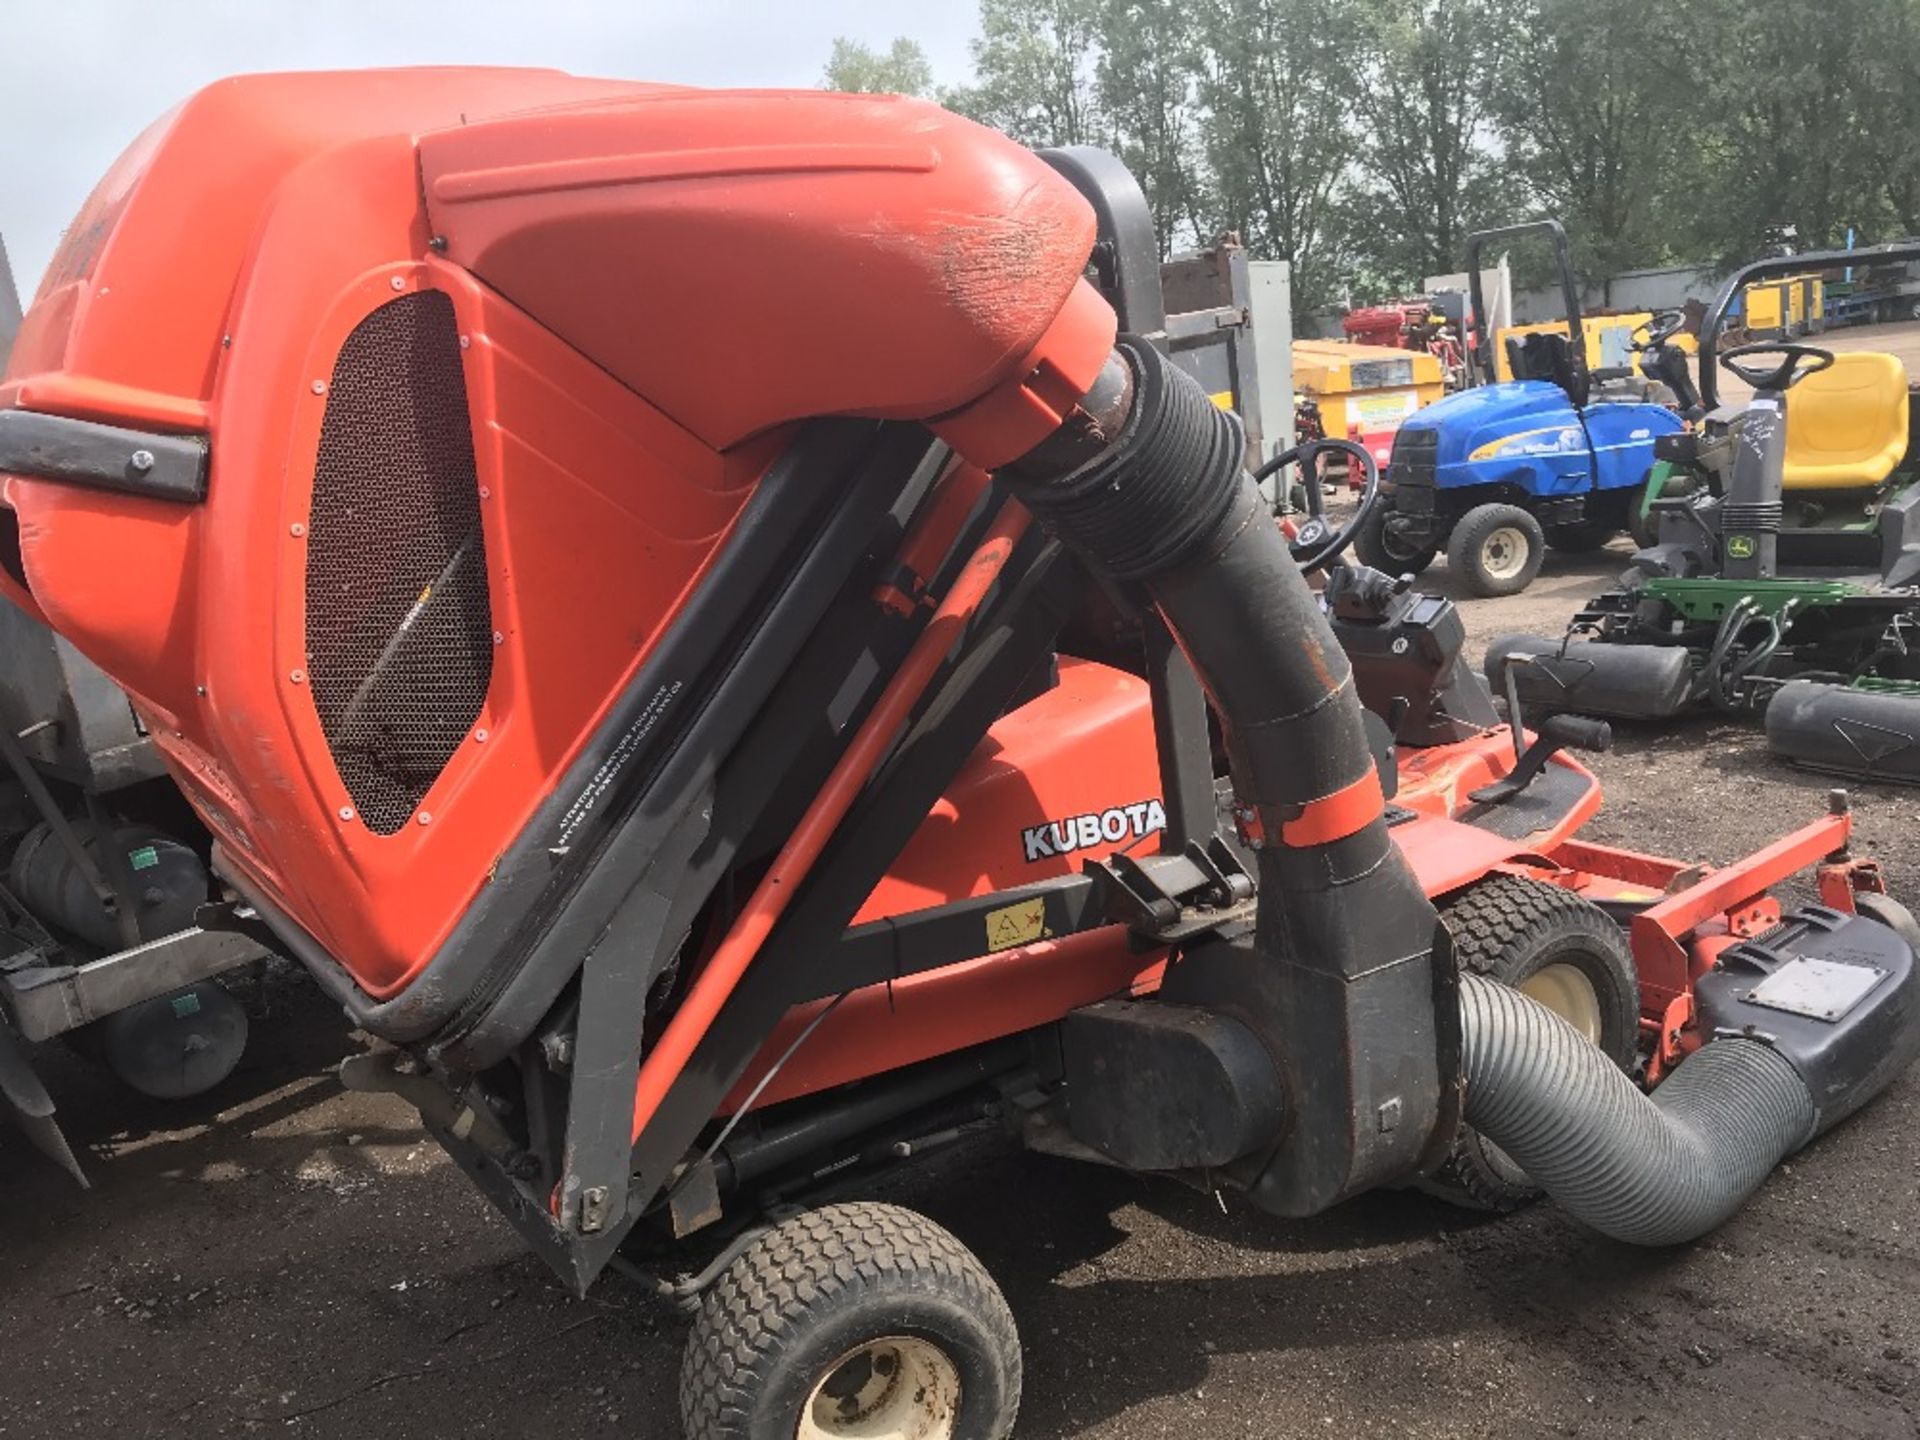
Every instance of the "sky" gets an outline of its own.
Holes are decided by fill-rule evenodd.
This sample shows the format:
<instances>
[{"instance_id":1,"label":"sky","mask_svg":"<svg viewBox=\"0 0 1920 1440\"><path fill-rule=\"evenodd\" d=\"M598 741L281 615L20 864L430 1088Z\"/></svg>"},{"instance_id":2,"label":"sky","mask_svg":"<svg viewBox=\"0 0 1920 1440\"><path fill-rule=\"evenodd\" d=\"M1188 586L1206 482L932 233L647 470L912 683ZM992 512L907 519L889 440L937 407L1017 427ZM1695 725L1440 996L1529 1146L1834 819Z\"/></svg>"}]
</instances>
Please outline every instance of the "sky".
<instances>
[{"instance_id":1,"label":"sky","mask_svg":"<svg viewBox=\"0 0 1920 1440\"><path fill-rule=\"evenodd\" d=\"M22 294L30 296L66 223L113 159L145 126L202 85L223 76L254 71L442 63L518 64L555 67L582 74L710 85L803 86L817 84L834 38L844 35L880 48L905 33L923 45L939 83L958 83L968 74L968 43L976 31L976 0L0 0L0 227Z\"/></svg>"}]
</instances>

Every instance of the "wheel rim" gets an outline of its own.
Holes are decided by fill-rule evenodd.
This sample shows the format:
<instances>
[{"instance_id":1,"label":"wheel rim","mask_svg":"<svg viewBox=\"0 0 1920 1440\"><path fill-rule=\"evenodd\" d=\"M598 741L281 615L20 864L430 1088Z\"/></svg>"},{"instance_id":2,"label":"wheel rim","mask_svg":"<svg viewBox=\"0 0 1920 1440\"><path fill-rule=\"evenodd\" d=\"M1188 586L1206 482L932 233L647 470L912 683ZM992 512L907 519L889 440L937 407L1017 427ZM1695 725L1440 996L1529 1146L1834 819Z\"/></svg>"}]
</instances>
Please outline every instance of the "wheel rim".
<instances>
[{"instance_id":1,"label":"wheel rim","mask_svg":"<svg viewBox=\"0 0 1920 1440\"><path fill-rule=\"evenodd\" d=\"M1481 544L1481 565L1490 578L1500 581L1509 580L1524 572L1529 549L1527 536L1516 526L1502 526L1489 533Z\"/></svg>"},{"instance_id":2,"label":"wheel rim","mask_svg":"<svg viewBox=\"0 0 1920 1440\"><path fill-rule=\"evenodd\" d=\"M809 1397L799 1419L795 1440L947 1440L955 1434L960 1392L960 1373L951 1358L934 1343L916 1337L892 1336L866 1342L837 1359Z\"/></svg>"},{"instance_id":3,"label":"wheel rim","mask_svg":"<svg viewBox=\"0 0 1920 1440\"><path fill-rule=\"evenodd\" d=\"M1591 1043L1598 1045L1602 1038L1602 1014L1597 992L1590 978L1574 965L1553 962L1521 981L1517 987L1520 992L1539 1002L1575 1028Z\"/></svg>"}]
</instances>

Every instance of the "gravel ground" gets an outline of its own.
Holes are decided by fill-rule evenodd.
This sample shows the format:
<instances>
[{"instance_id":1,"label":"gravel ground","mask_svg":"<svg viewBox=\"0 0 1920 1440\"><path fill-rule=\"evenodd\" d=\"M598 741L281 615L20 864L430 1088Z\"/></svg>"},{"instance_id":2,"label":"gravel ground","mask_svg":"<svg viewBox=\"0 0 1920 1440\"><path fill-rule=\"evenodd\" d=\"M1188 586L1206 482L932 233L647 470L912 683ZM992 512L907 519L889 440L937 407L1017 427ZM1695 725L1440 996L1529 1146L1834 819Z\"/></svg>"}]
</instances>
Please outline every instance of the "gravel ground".
<instances>
[{"instance_id":1,"label":"gravel ground","mask_svg":"<svg viewBox=\"0 0 1920 1440\"><path fill-rule=\"evenodd\" d=\"M1546 1206L1498 1221L1466 1216L1412 1193L1372 1195L1313 1221L1281 1222L1168 1185L985 1147L895 1181L892 1194L948 1223L1000 1276L1026 1340L1024 1437L1601 1436L1893 1437L1920 1434L1920 1075L1911 1075L1862 1115L1793 1159L1737 1218L1706 1242L1663 1253L1632 1251L1585 1232ZM96 1182L81 1194L0 1134L2 1436L519 1436L672 1437L680 1330L611 1277L585 1303L568 1300L396 1102L340 1092L329 1070L353 1042L310 989L290 981L268 987L246 1068L197 1108L139 1104L79 1062L58 1065L63 1113ZM1610 795L1593 837L1676 855L1728 861L1822 810L1827 782L1783 772L1747 728L1700 721L1666 733L1628 731L1596 764ZM1508 629L1558 630L1571 609L1620 566L1620 553L1551 564L1526 596L1464 606L1476 647ZM1883 858L1896 891L1920 895L1920 856L1910 846L1920 793L1859 791L1861 850Z\"/></svg>"}]
</instances>

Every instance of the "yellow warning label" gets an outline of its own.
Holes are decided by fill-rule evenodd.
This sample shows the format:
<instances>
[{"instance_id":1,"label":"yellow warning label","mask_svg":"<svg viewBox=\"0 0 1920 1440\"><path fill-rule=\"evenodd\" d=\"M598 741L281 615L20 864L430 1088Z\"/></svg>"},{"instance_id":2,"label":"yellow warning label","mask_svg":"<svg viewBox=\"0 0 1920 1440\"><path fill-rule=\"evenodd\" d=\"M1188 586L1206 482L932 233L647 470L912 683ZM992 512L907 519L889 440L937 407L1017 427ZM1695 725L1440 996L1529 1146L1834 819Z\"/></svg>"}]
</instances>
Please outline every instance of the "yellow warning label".
<instances>
[{"instance_id":1,"label":"yellow warning label","mask_svg":"<svg viewBox=\"0 0 1920 1440\"><path fill-rule=\"evenodd\" d=\"M1213 393L1209 398L1216 407L1224 411L1233 411L1235 407L1234 395L1231 390Z\"/></svg>"},{"instance_id":2,"label":"yellow warning label","mask_svg":"<svg viewBox=\"0 0 1920 1440\"><path fill-rule=\"evenodd\" d=\"M1034 898L988 912L985 918L988 954L1040 941L1047 936L1044 898Z\"/></svg>"}]
</instances>

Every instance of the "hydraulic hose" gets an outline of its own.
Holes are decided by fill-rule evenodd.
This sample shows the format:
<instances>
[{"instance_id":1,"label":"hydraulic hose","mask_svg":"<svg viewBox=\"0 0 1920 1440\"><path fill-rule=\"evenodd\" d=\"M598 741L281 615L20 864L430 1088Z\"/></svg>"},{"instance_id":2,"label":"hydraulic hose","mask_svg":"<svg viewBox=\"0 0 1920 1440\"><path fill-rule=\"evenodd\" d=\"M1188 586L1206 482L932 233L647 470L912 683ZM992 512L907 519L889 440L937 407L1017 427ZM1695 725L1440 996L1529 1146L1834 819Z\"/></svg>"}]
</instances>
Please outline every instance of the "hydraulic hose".
<instances>
[{"instance_id":1,"label":"hydraulic hose","mask_svg":"<svg viewBox=\"0 0 1920 1440\"><path fill-rule=\"evenodd\" d=\"M1462 974L1460 984L1465 1120L1507 1153L1551 1197L1584 1223L1617 1240L1647 1246L1676 1245L1711 1231L1738 1208L1779 1162L1813 1137L1817 1110L1807 1086L1790 1062L1764 1042L1736 1037L1716 1039L1684 1061L1651 1095L1644 1093L1595 1046L1553 1012L1519 992L1472 974Z\"/></svg>"}]
</instances>

